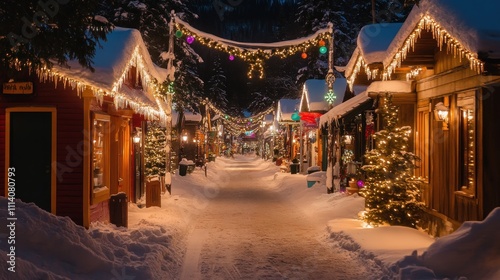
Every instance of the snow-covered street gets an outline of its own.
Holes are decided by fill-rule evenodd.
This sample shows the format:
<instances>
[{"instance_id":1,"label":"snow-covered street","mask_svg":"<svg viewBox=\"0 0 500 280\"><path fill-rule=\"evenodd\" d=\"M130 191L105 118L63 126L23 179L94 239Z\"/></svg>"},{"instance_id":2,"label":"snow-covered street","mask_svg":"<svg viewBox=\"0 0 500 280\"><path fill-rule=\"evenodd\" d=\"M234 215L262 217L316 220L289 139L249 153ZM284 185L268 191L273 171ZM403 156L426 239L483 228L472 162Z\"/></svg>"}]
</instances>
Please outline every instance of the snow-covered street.
<instances>
[{"instance_id":1,"label":"snow-covered street","mask_svg":"<svg viewBox=\"0 0 500 280\"><path fill-rule=\"evenodd\" d=\"M284 198L276 191L269 188L269 179L262 179L257 167L258 162L247 157L240 156L235 160L230 160L224 170L223 179L213 191L214 196L208 202L197 218L192 221L187 250L184 260L181 279L332 279L333 275L337 279L379 279L381 274L380 269L374 262L362 260L355 255L339 248L332 248L327 242L325 227L327 222L306 214L290 200Z\"/></svg>"},{"instance_id":2,"label":"snow-covered street","mask_svg":"<svg viewBox=\"0 0 500 280\"><path fill-rule=\"evenodd\" d=\"M139 208L136 204L128 203L128 228L118 227L112 224L94 223L89 230L77 225L67 217L54 216L31 203L15 202L17 219L15 229L2 226L0 233L0 261L6 263L15 259L15 271L4 269L0 270L0 279L112 279L116 280L157 279L352 279L464 279L498 279L500 273L498 269L500 241L485 237L499 235L500 208L483 221L468 222L451 235L436 239L419 230L398 226L365 227L357 215L364 209L364 198L339 192L327 194L325 185L316 184L308 189L304 174L281 173L275 163L253 156L235 155L235 159L221 158L207 164L207 171L197 168L186 176L172 175L172 194L162 194L161 207ZM4 222L8 216L7 198L0 198L0 217ZM486 253L473 260L468 256L477 250ZM15 236L15 244L8 245L6 240Z\"/></svg>"}]
</instances>

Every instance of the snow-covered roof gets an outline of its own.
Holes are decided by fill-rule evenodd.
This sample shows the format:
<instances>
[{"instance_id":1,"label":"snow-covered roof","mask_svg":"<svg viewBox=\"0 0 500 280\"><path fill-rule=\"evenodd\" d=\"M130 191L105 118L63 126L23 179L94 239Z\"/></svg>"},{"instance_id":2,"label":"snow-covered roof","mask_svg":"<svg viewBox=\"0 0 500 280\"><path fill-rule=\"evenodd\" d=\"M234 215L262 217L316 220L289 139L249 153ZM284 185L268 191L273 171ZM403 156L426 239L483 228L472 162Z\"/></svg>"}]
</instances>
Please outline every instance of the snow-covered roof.
<instances>
[{"instance_id":1,"label":"snow-covered roof","mask_svg":"<svg viewBox=\"0 0 500 280\"><path fill-rule=\"evenodd\" d=\"M178 123L179 113L177 111L173 110L171 112L171 122L173 125Z\"/></svg>"},{"instance_id":2,"label":"snow-covered roof","mask_svg":"<svg viewBox=\"0 0 500 280\"><path fill-rule=\"evenodd\" d=\"M325 80L315 79L310 79L305 81L304 85L300 104L303 104L304 99L308 106L308 111L328 111L331 106L328 103L325 99L325 95L328 91L328 86ZM342 78L337 78L334 83L333 88L336 98L333 104L335 106L342 103L346 89L347 83L346 79Z\"/></svg>"},{"instance_id":3,"label":"snow-covered roof","mask_svg":"<svg viewBox=\"0 0 500 280\"><path fill-rule=\"evenodd\" d=\"M379 23L377 24L370 24L363 27L360 31L357 38L357 46L351 58L345 68L345 75L352 84L361 66L369 65L375 63L381 63L387 55L387 49L402 26L402 23Z\"/></svg>"},{"instance_id":4,"label":"snow-covered roof","mask_svg":"<svg viewBox=\"0 0 500 280\"><path fill-rule=\"evenodd\" d=\"M436 34L438 41L446 38L455 40L446 40L455 46L462 45L462 51L468 51L477 58L477 55L481 53L485 55L489 58L496 59L500 58L500 17L497 15L500 10L500 1L475 1L472 3L467 1L445 0L424 0L411 11L400 31L394 39L388 50L388 54L384 61L384 65L389 65L391 61L396 55L399 49L404 46L406 41L412 34L415 29L423 26L419 26L425 18L427 27L434 31L441 31Z\"/></svg>"},{"instance_id":5,"label":"snow-covered roof","mask_svg":"<svg viewBox=\"0 0 500 280\"><path fill-rule=\"evenodd\" d=\"M222 117L218 114L215 114L215 115L211 117L211 121L215 121L221 118Z\"/></svg>"},{"instance_id":6,"label":"snow-covered roof","mask_svg":"<svg viewBox=\"0 0 500 280\"><path fill-rule=\"evenodd\" d=\"M374 93L387 93L385 92L394 93L411 93L412 91L412 81L390 80L388 81L375 81L370 84L366 90L367 94Z\"/></svg>"},{"instance_id":7,"label":"snow-covered roof","mask_svg":"<svg viewBox=\"0 0 500 280\"><path fill-rule=\"evenodd\" d=\"M300 99L280 99L278 102L277 116L277 120L281 122L284 121L291 121L291 117L295 110L299 110Z\"/></svg>"},{"instance_id":8,"label":"snow-covered roof","mask_svg":"<svg viewBox=\"0 0 500 280\"><path fill-rule=\"evenodd\" d=\"M79 92L86 88L90 88L96 97L102 101L103 95L109 95L114 97L115 105L119 108L132 107L136 112L144 114L147 116L152 114L157 115L161 114L161 109L154 96L156 92L156 83L161 83L167 78L167 70L159 67L152 62L148 51L139 31L135 29L116 27L107 35L107 40L101 42L96 48L93 64L94 72L88 69L83 67L75 60L68 61L68 67L62 66L56 64L50 71L40 72L39 75L44 78L52 78L56 77L73 86L77 87ZM143 95L140 97L136 91L132 95L130 90L123 86L128 74L129 70L132 66L136 66L141 76L143 88Z\"/></svg>"},{"instance_id":9,"label":"snow-covered roof","mask_svg":"<svg viewBox=\"0 0 500 280\"><path fill-rule=\"evenodd\" d=\"M333 120L343 116L359 106L369 100L370 98L367 91L365 91L334 107L329 111L320 117L320 126Z\"/></svg>"},{"instance_id":10,"label":"snow-covered roof","mask_svg":"<svg viewBox=\"0 0 500 280\"><path fill-rule=\"evenodd\" d=\"M202 121L202 116L201 114L197 114L187 111L184 112L184 117L185 121L200 122Z\"/></svg>"}]
</instances>

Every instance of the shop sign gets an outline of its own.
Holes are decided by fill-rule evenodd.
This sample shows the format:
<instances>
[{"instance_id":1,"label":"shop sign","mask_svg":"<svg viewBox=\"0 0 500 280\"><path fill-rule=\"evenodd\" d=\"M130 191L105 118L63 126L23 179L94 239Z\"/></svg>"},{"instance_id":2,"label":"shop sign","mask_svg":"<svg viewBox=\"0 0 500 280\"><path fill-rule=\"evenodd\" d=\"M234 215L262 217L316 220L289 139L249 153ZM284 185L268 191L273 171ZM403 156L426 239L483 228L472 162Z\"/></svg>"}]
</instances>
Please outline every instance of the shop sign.
<instances>
[{"instance_id":1,"label":"shop sign","mask_svg":"<svg viewBox=\"0 0 500 280\"><path fill-rule=\"evenodd\" d=\"M32 94L33 92L33 83L31 82L9 82L7 83L3 83L3 94Z\"/></svg>"}]
</instances>

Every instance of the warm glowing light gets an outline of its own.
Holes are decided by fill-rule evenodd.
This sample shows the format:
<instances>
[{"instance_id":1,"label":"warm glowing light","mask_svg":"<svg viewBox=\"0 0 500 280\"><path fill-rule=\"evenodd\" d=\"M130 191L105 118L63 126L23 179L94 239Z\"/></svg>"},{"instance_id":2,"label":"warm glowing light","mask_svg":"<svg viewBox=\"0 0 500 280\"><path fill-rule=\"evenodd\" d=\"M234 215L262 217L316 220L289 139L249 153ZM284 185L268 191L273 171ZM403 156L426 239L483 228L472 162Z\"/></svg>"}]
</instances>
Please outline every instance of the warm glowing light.
<instances>
[{"instance_id":1,"label":"warm glowing light","mask_svg":"<svg viewBox=\"0 0 500 280\"><path fill-rule=\"evenodd\" d=\"M136 134L136 135L133 136L133 143L138 144L140 142L141 138L140 136Z\"/></svg>"}]
</instances>

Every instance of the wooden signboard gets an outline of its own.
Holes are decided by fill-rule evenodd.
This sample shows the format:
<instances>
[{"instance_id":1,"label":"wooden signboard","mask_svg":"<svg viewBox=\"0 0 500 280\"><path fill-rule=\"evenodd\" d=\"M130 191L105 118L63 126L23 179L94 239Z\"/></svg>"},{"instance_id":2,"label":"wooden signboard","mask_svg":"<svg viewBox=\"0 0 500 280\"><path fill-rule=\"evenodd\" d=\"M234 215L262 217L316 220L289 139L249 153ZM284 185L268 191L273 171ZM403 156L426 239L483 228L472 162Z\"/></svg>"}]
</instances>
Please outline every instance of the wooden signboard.
<instances>
[{"instance_id":1,"label":"wooden signboard","mask_svg":"<svg viewBox=\"0 0 500 280\"><path fill-rule=\"evenodd\" d=\"M33 83L31 82L9 82L7 83L3 83L3 94L33 94Z\"/></svg>"}]
</instances>

